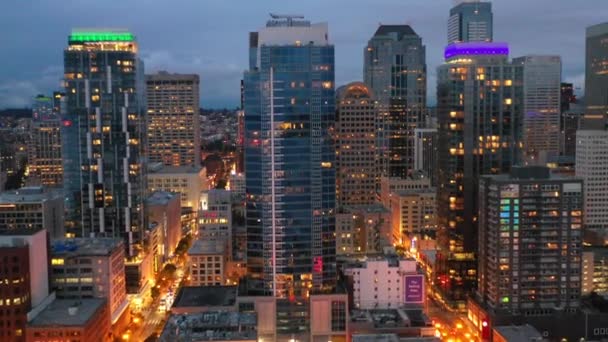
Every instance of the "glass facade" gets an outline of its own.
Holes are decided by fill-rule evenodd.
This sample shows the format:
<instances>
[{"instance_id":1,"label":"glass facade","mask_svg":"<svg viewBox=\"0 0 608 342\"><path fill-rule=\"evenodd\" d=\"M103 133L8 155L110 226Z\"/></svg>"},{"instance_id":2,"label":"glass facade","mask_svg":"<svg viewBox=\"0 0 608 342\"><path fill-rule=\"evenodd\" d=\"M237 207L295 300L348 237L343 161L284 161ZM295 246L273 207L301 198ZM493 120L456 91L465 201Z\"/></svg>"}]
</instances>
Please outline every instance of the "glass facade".
<instances>
[{"instance_id":1,"label":"glass facade","mask_svg":"<svg viewBox=\"0 0 608 342\"><path fill-rule=\"evenodd\" d=\"M586 33L586 66L585 89L585 101L588 114L608 114L608 22L588 27Z\"/></svg>"},{"instance_id":2,"label":"glass facade","mask_svg":"<svg viewBox=\"0 0 608 342\"><path fill-rule=\"evenodd\" d=\"M62 118L62 137L66 204L68 232L80 236L124 237L130 256L137 254L134 244L141 240L141 228L143 224L143 211L142 204L145 188L145 178L141 155L145 144L145 122L140 109L143 104L143 65L137 58L137 44L131 40L114 40L111 32L102 32L89 40L84 35L74 32L64 53L66 104L66 111ZM100 39L107 36L108 40ZM120 37L127 36L121 33Z\"/></svg>"},{"instance_id":3,"label":"glass facade","mask_svg":"<svg viewBox=\"0 0 608 342\"><path fill-rule=\"evenodd\" d=\"M474 2L467 2L461 3L451 9L448 24L448 43L461 42L484 41L492 41L493 37L493 16L491 2L484 2L476 1Z\"/></svg>"}]
</instances>

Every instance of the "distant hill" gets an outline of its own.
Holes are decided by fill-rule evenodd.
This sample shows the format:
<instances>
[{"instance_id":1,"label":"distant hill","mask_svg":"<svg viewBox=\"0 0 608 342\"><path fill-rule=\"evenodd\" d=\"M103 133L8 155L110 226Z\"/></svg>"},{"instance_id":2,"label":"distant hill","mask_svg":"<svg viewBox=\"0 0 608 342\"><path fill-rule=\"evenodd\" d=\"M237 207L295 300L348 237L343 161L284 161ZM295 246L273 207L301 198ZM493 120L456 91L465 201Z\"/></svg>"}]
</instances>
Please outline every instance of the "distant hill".
<instances>
[{"instance_id":1,"label":"distant hill","mask_svg":"<svg viewBox=\"0 0 608 342\"><path fill-rule=\"evenodd\" d=\"M0 117L7 117L26 118L31 118L32 116L32 112L31 108L7 108L9 109L4 109L0 110Z\"/></svg>"}]
</instances>

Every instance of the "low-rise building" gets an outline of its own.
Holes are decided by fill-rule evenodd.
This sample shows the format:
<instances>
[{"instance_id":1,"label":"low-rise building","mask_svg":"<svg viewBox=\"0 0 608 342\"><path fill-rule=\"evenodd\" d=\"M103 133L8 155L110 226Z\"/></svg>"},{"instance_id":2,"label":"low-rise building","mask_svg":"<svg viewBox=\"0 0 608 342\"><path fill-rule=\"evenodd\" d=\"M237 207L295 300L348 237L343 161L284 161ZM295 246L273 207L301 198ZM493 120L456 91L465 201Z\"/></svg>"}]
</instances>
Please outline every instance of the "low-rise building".
<instances>
[{"instance_id":1,"label":"low-rise building","mask_svg":"<svg viewBox=\"0 0 608 342\"><path fill-rule=\"evenodd\" d=\"M189 274L191 284L197 286L216 286L226 284L225 269L228 257L227 251L224 243L219 243L213 240L196 240L188 251L189 263Z\"/></svg>"},{"instance_id":2,"label":"low-rise building","mask_svg":"<svg viewBox=\"0 0 608 342\"><path fill-rule=\"evenodd\" d=\"M420 338L434 337L435 331L431 321L424 313L422 309L400 309L392 308L388 309L352 310L350 316L349 329L353 340L366 341L362 336L372 337L369 335L388 334L395 334L400 338L411 338L415 337ZM387 341L394 341L389 338ZM373 339L369 341L377 341ZM385 341L381 339L378 341Z\"/></svg>"},{"instance_id":3,"label":"low-rise building","mask_svg":"<svg viewBox=\"0 0 608 342\"><path fill-rule=\"evenodd\" d=\"M0 194L0 230L5 231L24 229L43 229L47 230L52 238L65 238L64 219L64 199L61 191L51 190L46 190L42 187L36 186L34 187L24 187L17 190L6 191Z\"/></svg>"},{"instance_id":4,"label":"low-rise building","mask_svg":"<svg viewBox=\"0 0 608 342\"><path fill-rule=\"evenodd\" d=\"M94 298L77 300L57 299L50 303L46 308L36 315L34 319L27 323L25 342L45 342L66 341L75 342L98 341L103 342L108 341L112 341L110 332L111 326L109 318L107 302L105 299Z\"/></svg>"},{"instance_id":5,"label":"low-rise building","mask_svg":"<svg viewBox=\"0 0 608 342\"><path fill-rule=\"evenodd\" d=\"M517 326L513 325L509 326L498 326L493 329L493 335L492 342L520 342L524 341L531 342L537 341L539 342L544 340L540 332L531 325L526 324L526 325Z\"/></svg>"},{"instance_id":6,"label":"low-rise building","mask_svg":"<svg viewBox=\"0 0 608 342\"><path fill-rule=\"evenodd\" d=\"M180 193L181 197L181 206L197 209L201 192L208 189L208 185L205 168L189 166L163 166L162 163L151 163L148 169L148 191L153 192L159 190L163 191Z\"/></svg>"},{"instance_id":7,"label":"low-rise building","mask_svg":"<svg viewBox=\"0 0 608 342\"><path fill-rule=\"evenodd\" d=\"M159 342L188 341L241 342L257 342L257 315L253 313L227 312L202 312L202 313L171 315L168 320L159 338Z\"/></svg>"},{"instance_id":8,"label":"low-rise building","mask_svg":"<svg viewBox=\"0 0 608 342\"><path fill-rule=\"evenodd\" d=\"M128 308L125 273L125 250L123 240L118 238L76 238L53 241L51 251L51 286L59 299L74 299L105 298L108 302L109 321L114 325Z\"/></svg>"},{"instance_id":9,"label":"low-rise building","mask_svg":"<svg viewBox=\"0 0 608 342\"><path fill-rule=\"evenodd\" d=\"M185 314L198 313L208 311L237 311L236 301L237 295L237 286L187 286L180 289L171 308L171 313L176 314Z\"/></svg>"}]
</instances>

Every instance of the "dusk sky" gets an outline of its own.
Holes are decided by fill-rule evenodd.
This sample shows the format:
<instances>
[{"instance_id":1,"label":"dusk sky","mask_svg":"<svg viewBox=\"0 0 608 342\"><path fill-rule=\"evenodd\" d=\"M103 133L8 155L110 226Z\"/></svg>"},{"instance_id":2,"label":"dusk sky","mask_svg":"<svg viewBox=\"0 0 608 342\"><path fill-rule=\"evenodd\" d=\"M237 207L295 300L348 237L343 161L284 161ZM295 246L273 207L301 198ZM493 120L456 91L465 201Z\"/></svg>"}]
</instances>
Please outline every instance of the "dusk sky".
<instances>
[{"instance_id":1,"label":"dusk sky","mask_svg":"<svg viewBox=\"0 0 608 342\"><path fill-rule=\"evenodd\" d=\"M362 78L363 48L379 24L409 24L422 38L427 48L428 90L429 105L435 102L436 67L442 63L449 9L456 3L451 0L169 0L9 0L4 3L0 12L0 40L2 47L0 58L0 108L29 106L34 95L60 89L60 82L63 72L63 51L72 28L127 28L136 35L147 73L163 70L181 73L198 73L201 78L201 106L205 108L236 107L239 102L239 82L248 62L248 33L265 25L269 12L304 15L313 22L329 22L330 41L335 45L337 86ZM584 69L585 27L608 20L608 0L494 0L493 4L494 22L494 40L509 42L512 57L528 54L556 54L562 56L564 81L574 82L579 94L583 93Z\"/></svg>"}]
</instances>

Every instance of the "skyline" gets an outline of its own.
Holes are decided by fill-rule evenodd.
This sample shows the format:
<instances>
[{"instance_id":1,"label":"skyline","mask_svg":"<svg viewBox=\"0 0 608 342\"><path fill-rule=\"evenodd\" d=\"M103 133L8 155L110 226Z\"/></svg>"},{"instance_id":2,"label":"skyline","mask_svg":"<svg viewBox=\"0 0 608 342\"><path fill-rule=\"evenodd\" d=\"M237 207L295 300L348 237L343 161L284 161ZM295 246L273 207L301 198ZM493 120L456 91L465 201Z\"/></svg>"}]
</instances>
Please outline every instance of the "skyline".
<instances>
[{"instance_id":1,"label":"skyline","mask_svg":"<svg viewBox=\"0 0 608 342\"><path fill-rule=\"evenodd\" d=\"M136 36L147 74L162 70L174 73L198 73L201 78L201 108L237 107L239 103L239 84L243 72L247 67L247 34L264 26L269 12L301 14L313 22L329 22L329 40L336 48L336 86L363 79L363 50L379 24L409 24L422 38L427 50L428 90L428 101L431 106L435 103L436 70L443 60L443 49L447 43L447 20L453 0L442 0L432 3L422 0L379 0L373 2L373 13L365 0L335 0L328 4L319 0L286 4L275 0L236 7L232 4L214 0L201 3L190 0L167 3L138 0L126 3L114 1L102 5L88 0L61 6L49 1L16 3L0 14L0 27L8 54L0 55L0 108L30 106L34 96L40 93L48 94L61 88L63 49L72 29L84 27L116 27L128 29ZM509 43L511 50L510 58L531 54L559 54L563 61L563 81L575 83L577 95L584 91L584 62L585 28L606 20L599 8L604 7L608 10L608 2L597 0L573 3L564 1L540 0L528 3L523 0L497 0L492 2L494 15L494 40ZM145 15L135 17L130 14L145 10ZM238 19L238 24L222 18ZM36 18L35 25L28 18Z\"/></svg>"}]
</instances>

